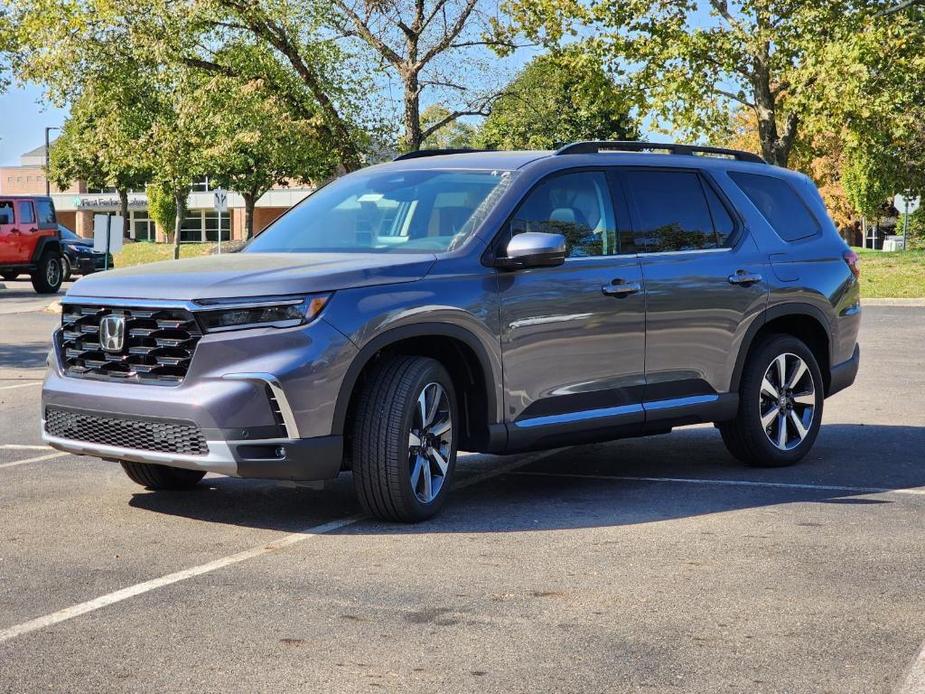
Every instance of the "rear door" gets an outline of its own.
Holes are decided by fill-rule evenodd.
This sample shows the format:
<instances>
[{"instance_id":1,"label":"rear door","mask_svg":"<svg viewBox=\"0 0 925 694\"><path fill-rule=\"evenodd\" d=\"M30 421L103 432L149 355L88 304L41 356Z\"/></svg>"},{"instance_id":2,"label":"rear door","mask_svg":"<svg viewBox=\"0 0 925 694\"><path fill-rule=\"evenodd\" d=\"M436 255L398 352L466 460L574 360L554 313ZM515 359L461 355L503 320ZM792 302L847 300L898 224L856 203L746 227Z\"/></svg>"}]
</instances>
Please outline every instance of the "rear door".
<instances>
[{"instance_id":1,"label":"rear door","mask_svg":"<svg viewBox=\"0 0 925 694\"><path fill-rule=\"evenodd\" d=\"M694 169L647 168L619 169L631 216L646 290L645 406L647 423L685 416L685 411L721 405L718 395L728 392L736 357L750 321L765 308L768 296L767 268L760 251L717 184L707 173Z\"/></svg>"},{"instance_id":2,"label":"rear door","mask_svg":"<svg viewBox=\"0 0 925 694\"><path fill-rule=\"evenodd\" d=\"M17 237L19 245L18 250L19 257L24 264L32 261L39 234L34 205L31 200L15 200L17 229L18 233Z\"/></svg>"},{"instance_id":3,"label":"rear door","mask_svg":"<svg viewBox=\"0 0 925 694\"><path fill-rule=\"evenodd\" d=\"M513 423L510 431L512 447L524 441L534 444L544 437L590 431L616 425L642 426L641 398L644 381L644 302L639 265L633 246L623 247L617 231L620 214L626 216L625 208L615 206L605 170L580 170L554 173L536 185L519 206L501 240L502 249L513 234L529 231L563 234L567 240L567 258L561 266L524 269L498 273L501 312L504 385L507 420Z\"/></svg>"},{"instance_id":4,"label":"rear door","mask_svg":"<svg viewBox=\"0 0 925 694\"><path fill-rule=\"evenodd\" d=\"M6 199L0 199L0 264L11 264L19 262L19 242L17 235L13 230L16 229L15 216L15 208L12 200Z\"/></svg>"}]
</instances>

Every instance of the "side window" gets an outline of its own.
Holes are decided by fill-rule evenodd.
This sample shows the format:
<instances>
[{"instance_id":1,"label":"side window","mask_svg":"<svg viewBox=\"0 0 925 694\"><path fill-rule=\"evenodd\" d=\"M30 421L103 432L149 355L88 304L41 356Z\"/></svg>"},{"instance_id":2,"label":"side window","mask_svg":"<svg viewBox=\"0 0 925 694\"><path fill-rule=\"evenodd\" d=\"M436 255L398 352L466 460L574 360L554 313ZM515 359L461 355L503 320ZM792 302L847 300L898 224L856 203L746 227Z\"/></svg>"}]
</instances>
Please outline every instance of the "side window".
<instances>
[{"instance_id":1,"label":"side window","mask_svg":"<svg viewBox=\"0 0 925 694\"><path fill-rule=\"evenodd\" d=\"M33 207L31 201L17 201L16 205L17 209L18 222L21 224L33 224L35 221L35 217Z\"/></svg>"},{"instance_id":2,"label":"side window","mask_svg":"<svg viewBox=\"0 0 925 694\"><path fill-rule=\"evenodd\" d=\"M665 170L628 170L623 179L629 201L634 211L637 222L636 246L640 252L664 252L720 248L735 226L717 198L715 206L725 214L726 220L720 215L716 226L712 212L713 207L708 201L708 187L703 184L699 174L693 171L666 171ZM722 227L725 232L725 237L717 231Z\"/></svg>"},{"instance_id":3,"label":"side window","mask_svg":"<svg viewBox=\"0 0 925 694\"><path fill-rule=\"evenodd\" d=\"M717 236L717 242L720 248L728 246L728 242L735 229L735 223L733 219L715 191L710 185L704 183L704 190L706 194L715 231Z\"/></svg>"},{"instance_id":4,"label":"side window","mask_svg":"<svg viewBox=\"0 0 925 694\"><path fill-rule=\"evenodd\" d=\"M0 225L13 224L14 222L13 204L9 201L0 201Z\"/></svg>"},{"instance_id":5,"label":"side window","mask_svg":"<svg viewBox=\"0 0 925 694\"><path fill-rule=\"evenodd\" d=\"M583 257L613 255L617 253L614 215L607 178L602 171L574 173L554 176L540 183L520 205L511 223L511 235L526 232L560 233L566 237L567 257Z\"/></svg>"},{"instance_id":6,"label":"side window","mask_svg":"<svg viewBox=\"0 0 925 694\"><path fill-rule=\"evenodd\" d=\"M784 241L791 242L816 235L820 230L820 225L796 192L787 182L779 178L757 174L748 174L730 171L729 176L757 208L775 231Z\"/></svg>"},{"instance_id":7,"label":"side window","mask_svg":"<svg viewBox=\"0 0 925 694\"><path fill-rule=\"evenodd\" d=\"M38 222L42 225L52 225L56 223L55 211L51 201L47 200L38 200L36 203L38 215Z\"/></svg>"}]
</instances>

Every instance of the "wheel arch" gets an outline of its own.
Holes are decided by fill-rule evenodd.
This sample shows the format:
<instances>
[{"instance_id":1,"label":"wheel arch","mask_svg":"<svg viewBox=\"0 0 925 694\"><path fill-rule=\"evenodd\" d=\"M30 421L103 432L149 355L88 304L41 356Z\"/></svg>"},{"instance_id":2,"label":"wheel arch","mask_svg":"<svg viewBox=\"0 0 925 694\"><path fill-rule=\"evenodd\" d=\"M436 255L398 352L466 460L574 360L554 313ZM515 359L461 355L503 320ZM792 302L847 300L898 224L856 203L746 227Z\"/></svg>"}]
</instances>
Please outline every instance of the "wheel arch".
<instances>
[{"instance_id":1,"label":"wheel arch","mask_svg":"<svg viewBox=\"0 0 925 694\"><path fill-rule=\"evenodd\" d=\"M766 335L777 333L793 335L806 343L816 358L824 381L824 392L828 396L831 384L831 354L832 344L830 322L823 311L817 305L802 304L783 304L771 307L754 320L747 331L737 358L729 391L737 392L740 386L742 374L748 357L754 347Z\"/></svg>"},{"instance_id":2,"label":"wheel arch","mask_svg":"<svg viewBox=\"0 0 925 694\"><path fill-rule=\"evenodd\" d=\"M43 236L38 238L33 252L32 263L38 263L46 251L56 252L59 256L64 255L62 245L57 237L51 236Z\"/></svg>"},{"instance_id":3,"label":"wheel arch","mask_svg":"<svg viewBox=\"0 0 925 694\"><path fill-rule=\"evenodd\" d=\"M500 381L500 373L495 373L488 352L476 336L464 328L446 323L421 323L394 328L373 338L362 347L350 365L340 387L334 413L332 434L345 436L349 433L347 425L356 402L356 397L364 378L381 358L390 354L404 354L429 357L439 361L449 372L457 392L458 406L463 419L460 447L467 450L486 450L493 447L491 439L496 435L497 428L490 426L498 420L495 384Z\"/></svg>"}]
</instances>

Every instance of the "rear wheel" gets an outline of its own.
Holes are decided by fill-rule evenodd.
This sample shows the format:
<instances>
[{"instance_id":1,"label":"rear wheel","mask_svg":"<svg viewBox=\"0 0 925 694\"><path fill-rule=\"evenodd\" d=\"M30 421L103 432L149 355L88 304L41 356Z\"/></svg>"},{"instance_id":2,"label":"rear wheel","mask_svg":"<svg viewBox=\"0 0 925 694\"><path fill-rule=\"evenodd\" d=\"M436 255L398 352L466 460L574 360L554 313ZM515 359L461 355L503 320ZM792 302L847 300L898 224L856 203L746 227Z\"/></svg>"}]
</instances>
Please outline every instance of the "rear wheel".
<instances>
[{"instance_id":1,"label":"rear wheel","mask_svg":"<svg viewBox=\"0 0 925 694\"><path fill-rule=\"evenodd\" d=\"M823 382L818 364L811 350L800 339L787 335L772 335L765 339L749 357L744 369L740 391L739 410L735 419L720 425L721 434L729 452L741 461L754 466L779 467L793 464L801 460L811 448L819 432L824 402Z\"/></svg>"},{"instance_id":2,"label":"rear wheel","mask_svg":"<svg viewBox=\"0 0 925 694\"><path fill-rule=\"evenodd\" d=\"M452 382L445 368L435 360L421 357L399 356L386 360L375 368L360 394L353 427L353 476L356 493L365 511L383 520L417 522L433 516L444 504L452 483L456 454L456 400Z\"/></svg>"},{"instance_id":3,"label":"rear wheel","mask_svg":"<svg viewBox=\"0 0 925 694\"><path fill-rule=\"evenodd\" d=\"M156 464L139 463L123 461L121 465L127 476L136 483L152 490L180 490L192 488L204 477L205 472L189 470Z\"/></svg>"},{"instance_id":4,"label":"rear wheel","mask_svg":"<svg viewBox=\"0 0 925 694\"><path fill-rule=\"evenodd\" d=\"M36 270L32 275L32 283L36 292L42 294L52 294L57 292L61 285L63 277L62 272L62 257L50 251L43 254L39 262Z\"/></svg>"}]
</instances>

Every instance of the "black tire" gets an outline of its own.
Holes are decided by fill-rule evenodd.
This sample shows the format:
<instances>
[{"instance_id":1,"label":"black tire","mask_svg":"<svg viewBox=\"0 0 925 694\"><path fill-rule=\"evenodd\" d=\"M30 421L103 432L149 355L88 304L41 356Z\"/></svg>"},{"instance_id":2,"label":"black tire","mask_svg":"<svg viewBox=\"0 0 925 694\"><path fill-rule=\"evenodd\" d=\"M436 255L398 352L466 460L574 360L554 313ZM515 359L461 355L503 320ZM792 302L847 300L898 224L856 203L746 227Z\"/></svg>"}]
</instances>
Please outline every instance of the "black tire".
<instances>
[{"instance_id":1,"label":"black tire","mask_svg":"<svg viewBox=\"0 0 925 694\"><path fill-rule=\"evenodd\" d=\"M12 281L18 278L20 274L19 272L6 272L4 273L0 273L0 277L7 281Z\"/></svg>"},{"instance_id":2,"label":"black tire","mask_svg":"<svg viewBox=\"0 0 925 694\"><path fill-rule=\"evenodd\" d=\"M421 417L417 412L419 396L427 389L438 398L446 397L446 408L440 406L435 418L443 422L443 413L447 413L451 427L458 427L456 400L452 382L445 368L437 361L429 358L408 356L396 356L385 360L375 367L360 391L352 428L352 466L355 491L364 510L369 514L386 521L415 522L425 520L438 512L445 502L452 484L455 467L457 437L451 428L446 442L428 432L426 420L417 430L421 437L419 441L435 442L438 447L445 444L446 450L437 450L440 459L446 463L446 469L441 478L440 468L433 455L433 446L412 447L411 438ZM421 500L428 495L419 489L425 480L433 485L427 488L433 495L430 501ZM418 487L412 485L413 471ZM434 383L443 390L440 394ZM433 489L438 480L439 488Z\"/></svg>"},{"instance_id":3,"label":"black tire","mask_svg":"<svg viewBox=\"0 0 925 694\"><path fill-rule=\"evenodd\" d=\"M62 271L61 256L55 253L48 251L42 255L36 270L32 275L32 284L35 291L40 294L52 294L57 293L61 285L63 278Z\"/></svg>"},{"instance_id":4,"label":"black tire","mask_svg":"<svg viewBox=\"0 0 925 694\"><path fill-rule=\"evenodd\" d=\"M72 276L73 270L71 263L67 256L61 256L62 272L62 282L66 282L70 280Z\"/></svg>"},{"instance_id":5,"label":"black tire","mask_svg":"<svg viewBox=\"0 0 925 694\"><path fill-rule=\"evenodd\" d=\"M206 472L189 470L156 464L139 463L122 461L121 465L127 476L133 481L140 485L152 490L181 490L193 488L204 476Z\"/></svg>"},{"instance_id":6,"label":"black tire","mask_svg":"<svg viewBox=\"0 0 925 694\"><path fill-rule=\"evenodd\" d=\"M816 358L804 342L790 335L769 335L756 345L745 364L739 393L740 397L739 409L735 419L719 425L723 440L730 453L739 460L749 465L761 467L782 467L798 463L811 449L820 429L824 400L824 383ZM805 364L806 369L794 388L773 389L784 398L778 401L764 391L763 381L780 356L784 358L785 383L798 371L799 359ZM805 406L790 396L794 396L804 403L813 403L811 412L807 418ZM792 420L791 409L795 415L805 433L801 433ZM762 423L762 414L772 419L766 428ZM799 395L807 392L811 385L813 394ZM780 436L781 424L785 433Z\"/></svg>"}]
</instances>

